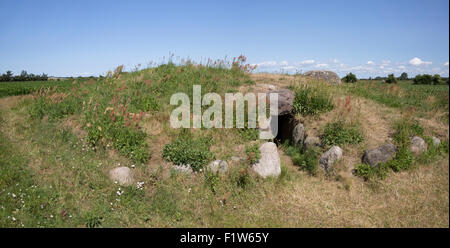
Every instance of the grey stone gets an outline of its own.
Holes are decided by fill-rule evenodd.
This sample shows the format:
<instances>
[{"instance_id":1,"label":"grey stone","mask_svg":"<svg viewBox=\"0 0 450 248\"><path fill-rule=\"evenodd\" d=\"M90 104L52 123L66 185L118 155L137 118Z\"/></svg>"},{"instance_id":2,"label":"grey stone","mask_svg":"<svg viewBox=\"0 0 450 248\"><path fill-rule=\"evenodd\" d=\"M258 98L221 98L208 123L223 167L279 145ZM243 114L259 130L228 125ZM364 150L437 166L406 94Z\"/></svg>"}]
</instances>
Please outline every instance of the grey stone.
<instances>
[{"instance_id":1,"label":"grey stone","mask_svg":"<svg viewBox=\"0 0 450 248\"><path fill-rule=\"evenodd\" d=\"M436 148L437 147L440 145L441 141L439 138L433 136L432 138L433 144Z\"/></svg>"},{"instance_id":2,"label":"grey stone","mask_svg":"<svg viewBox=\"0 0 450 248\"><path fill-rule=\"evenodd\" d=\"M207 168L211 171L215 173L215 172L220 171L218 172L223 173L227 171L228 167L228 163L226 161L220 160L215 160L209 164Z\"/></svg>"},{"instance_id":3,"label":"grey stone","mask_svg":"<svg viewBox=\"0 0 450 248\"><path fill-rule=\"evenodd\" d=\"M376 148L366 150L363 155L362 162L370 165L373 167L380 163L383 163L388 161L393 158L397 150L396 146L392 144L385 144Z\"/></svg>"},{"instance_id":4,"label":"grey stone","mask_svg":"<svg viewBox=\"0 0 450 248\"><path fill-rule=\"evenodd\" d=\"M260 146L261 158L256 164L252 165L252 169L261 177L265 178L269 176L278 177L281 173L280 158L278 153L276 144L272 142L266 142Z\"/></svg>"},{"instance_id":5,"label":"grey stone","mask_svg":"<svg viewBox=\"0 0 450 248\"><path fill-rule=\"evenodd\" d=\"M292 139L295 144L303 145L303 143L305 139L306 135L306 131L303 125L304 124L298 123L293 130L292 135Z\"/></svg>"},{"instance_id":6,"label":"grey stone","mask_svg":"<svg viewBox=\"0 0 450 248\"><path fill-rule=\"evenodd\" d=\"M304 144L307 149L311 148L315 146L320 146L321 144L320 138L313 136L307 136L304 142Z\"/></svg>"},{"instance_id":7,"label":"grey stone","mask_svg":"<svg viewBox=\"0 0 450 248\"><path fill-rule=\"evenodd\" d=\"M343 152L341 148L337 146L334 146L329 149L329 150L322 154L319 160L319 164L320 164L322 168L324 168L327 173L331 167L332 167L333 163L340 159L342 156Z\"/></svg>"},{"instance_id":8,"label":"grey stone","mask_svg":"<svg viewBox=\"0 0 450 248\"><path fill-rule=\"evenodd\" d=\"M320 71L309 71L303 74L303 76L311 78L318 81L324 81L331 84L341 84L341 80L339 76L334 72L330 71L318 70Z\"/></svg>"},{"instance_id":9,"label":"grey stone","mask_svg":"<svg viewBox=\"0 0 450 248\"><path fill-rule=\"evenodd\" d=\"M280 90L274 91L270 91L269 94L272 93L277 93L278 95L278 116L286 115L288 114L292 114L293 104L293 100L294 102L295 94L290 90L286 89L282 89ZM268 95L267 99L270 99ZM265 105L268 106L270 105Z\"/></svg>"},{"instance_id":10,"label":"grey stone","mask_svg":"<svg viewBox=\"0 0 450 248\"><path fill-rule=\"evenodd\" d=\"M174 165L173 168L175 171L182 173L185 173L189 174L193 172L193 170L190 165Z\"/></svg>"},{"instance_id":11,"label":"grey stone","mask_svg":"<svg viewBox=\"0 0 450 248\"><path fill-rule=\"evenodd\" d=\"M117 182L121 185L126 186L131 185L133 182L133 178L131 173L131 169L127 167L120 167L113 169L110 171L110 175L111 179Z\"/></svg>"},{"instance_id":12,"label":"grey stone","mask_svg":"<svg viewBox=\"0 0 450 248\"><path fill-rule=\"evenodd\" d=\"M426 151L428 147L426 143L421 137L415 136L411 138L410 146L410 150L413 154L418 155L419 155Z\"/></svg>"}]
</instances>

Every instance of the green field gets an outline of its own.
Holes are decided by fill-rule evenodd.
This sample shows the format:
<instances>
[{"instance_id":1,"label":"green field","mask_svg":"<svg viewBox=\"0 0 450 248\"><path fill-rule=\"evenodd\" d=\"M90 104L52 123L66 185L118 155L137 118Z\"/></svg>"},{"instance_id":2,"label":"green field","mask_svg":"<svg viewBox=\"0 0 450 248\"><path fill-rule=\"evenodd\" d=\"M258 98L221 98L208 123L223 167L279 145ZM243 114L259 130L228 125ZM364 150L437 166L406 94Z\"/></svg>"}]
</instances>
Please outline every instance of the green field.
<instances>
[{"instance_id":1,"label":"green field","mask_svg":"<svg viewBox=\"0 0 450 248\"><path fill-rule=\"evenodd\" d=\"M378 81L361 80L354 84L344 84L345 88L349 93L369 99L373 100L388 107L399 108L403 110L413 109L423 115L429 117L427 114L433 114L436 110L447 112L447 116L443 120L448 120L449 102L449 85L413 85L412 80L404 81L400 81L396 84L388 84Z\"/></svg>"},{"instance_id":2,"label":"green field","mask_svg":"<svg viewBox=\"0 0 450 248\"><path fill-rule=\"evenodd\" d=\"M27 81L19 82L21 81L9 82L0 82L0 97L28 94L38 90L43 86L47 88L50 87L67 88L65 89L71 88L73 81L69 80L64 80L62 81Z\"/></svg>"}]
</instances>

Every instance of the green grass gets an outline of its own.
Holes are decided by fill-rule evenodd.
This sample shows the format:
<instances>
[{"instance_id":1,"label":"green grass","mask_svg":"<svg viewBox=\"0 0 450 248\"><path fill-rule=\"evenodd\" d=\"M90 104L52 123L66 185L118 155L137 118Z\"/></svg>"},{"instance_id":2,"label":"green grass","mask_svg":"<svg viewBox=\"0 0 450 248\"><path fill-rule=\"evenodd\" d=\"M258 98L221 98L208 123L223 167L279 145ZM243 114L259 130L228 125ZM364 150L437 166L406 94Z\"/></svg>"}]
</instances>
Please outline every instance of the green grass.
<instances>
[{"instance_id":1,"label":"green grass","mask_svg":"<svg viewBox=\"0 0 450 248\"><path fill-rule=\"evenodd\" d=\"M295 97L293 104L294 112L301 115L305 116L312 115L312 116L321 114L322 113L330 111L334 108L331 97L327 91L319 88L320 87L312 87L303 85L295 88L294 87Z\"/></svg>"},{"instance_id":2,"label":"green grass","mask_svg":"<svg viewBox=\"0 0 450 248\"><path fill-rule=\"evenodd\" d=\"M346 123L342 121L338 120L339 121L334 121L326 124L324 128L323 134L321 135L321 139L323 146L328 147L336 145L340 146L348 144L358 144L364 141L364 137L359 130L358 126Z\"/></svg>"},{"instance_id":3,"label":"green grass","mask_svg":"<svg viewBox=\"0 0 450 248\"><path fill-rule=\"evenodd\" d=\"M74 81L68 80L61 81L26 81L20 82L22 81L12 82L0 82L0 97L29 94L40 89L42 87L48 88L49 87L53 87L57 86L59 88L68 89L72 87L72 82Z\"/></svg>"},{"instance_id":4,"label":"green grass","mask_svg":"<svg viewBox=\"0 0 450 248\"><path fill-rule=\"evenodd\" d=\"M354 84L346 84L342 86L348 92L355 95L370 99L390 107L404 109L413 108L421 114L431 113L436 110L440 110L447 113L446 117L448 120L449 103L449 85L413 85L411 80L405 81L400 81L396 84L389 84L376 81L361 80Z\"/></svg>"}]
</instances>

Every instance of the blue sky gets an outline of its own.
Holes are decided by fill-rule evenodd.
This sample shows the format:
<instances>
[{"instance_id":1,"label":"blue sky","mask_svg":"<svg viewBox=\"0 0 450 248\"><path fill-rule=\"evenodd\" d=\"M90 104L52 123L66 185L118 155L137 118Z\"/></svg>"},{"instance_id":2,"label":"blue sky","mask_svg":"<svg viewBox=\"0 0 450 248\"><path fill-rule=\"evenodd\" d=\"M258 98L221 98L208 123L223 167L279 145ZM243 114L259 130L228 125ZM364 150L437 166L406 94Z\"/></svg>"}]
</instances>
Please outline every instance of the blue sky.
<instances>
[{"instance_id":1,"label":"blue sky","mask_svg":"<svg viewBox=\"0 0 450 248\"><path fill-rule=\"evenodd\" d=\"M449 73L449 0L381 0L371 1L367 0L351 1L347 0L291 1L196 1L192 4L188 1L40 1L0 0L0 73L10 70L18 74L22 69L34 73L45 73L56 76L100 75L122 63L130 70L137 64L147 65L151 62L159 63L171 53L180 58L190 58L198 62L212 59L231 58L244 53L250 63L259 65L258 71L278 71L291 72L318 69L330 69L341 75L352 72L361 77L383 75L405 71L412 75L420 73L437 73L447 77Z\"/></svg>"}]
</instances>

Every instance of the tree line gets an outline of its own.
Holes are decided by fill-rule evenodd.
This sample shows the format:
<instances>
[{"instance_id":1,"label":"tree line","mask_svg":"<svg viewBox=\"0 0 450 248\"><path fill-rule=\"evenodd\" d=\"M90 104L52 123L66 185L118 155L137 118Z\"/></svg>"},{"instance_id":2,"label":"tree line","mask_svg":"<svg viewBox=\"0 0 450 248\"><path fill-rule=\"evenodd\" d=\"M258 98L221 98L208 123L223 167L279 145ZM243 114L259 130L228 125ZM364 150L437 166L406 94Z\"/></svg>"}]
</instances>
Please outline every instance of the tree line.
<instances>
[{"instance_id":1,"label":"tree line","mask_svg":"<svg viewBox=\"0 0 450 248\"><path fill-rule=\"evenodd\" d=\"M27 73L27 71L23 70L19 75L15 75L10 71L8 71L0 76L0 82L4 82L23 81L46 81L49 79L48 78L47 74L44 73L40 75L38 75L31 73Z\"/></svg>"},{"instance_id":2,"label":"tree line","mask_svg":"<svg viewBox=\"0 0 450 248\"><path fill-rule=\"evenodd\" d=\"M380 76L373 78L371 77L367 80L375 80L379 81L380 80L387 83L397 83L397 80L401 81L405 80L409 80L411 79L413 80L413 84L423 84L434 85L449 84L449 78L447 77L442 77L438 74L433 75L425 74L420 75L422 74L417 75L413 78L409 78L407 73L403 72L399 77L395 77L394 74L390 74L386 77L378 77ZM358 80L354 74L350 73L341 79L345 82L348 83L354 83Z\"/></svg>"}]
</instances>

